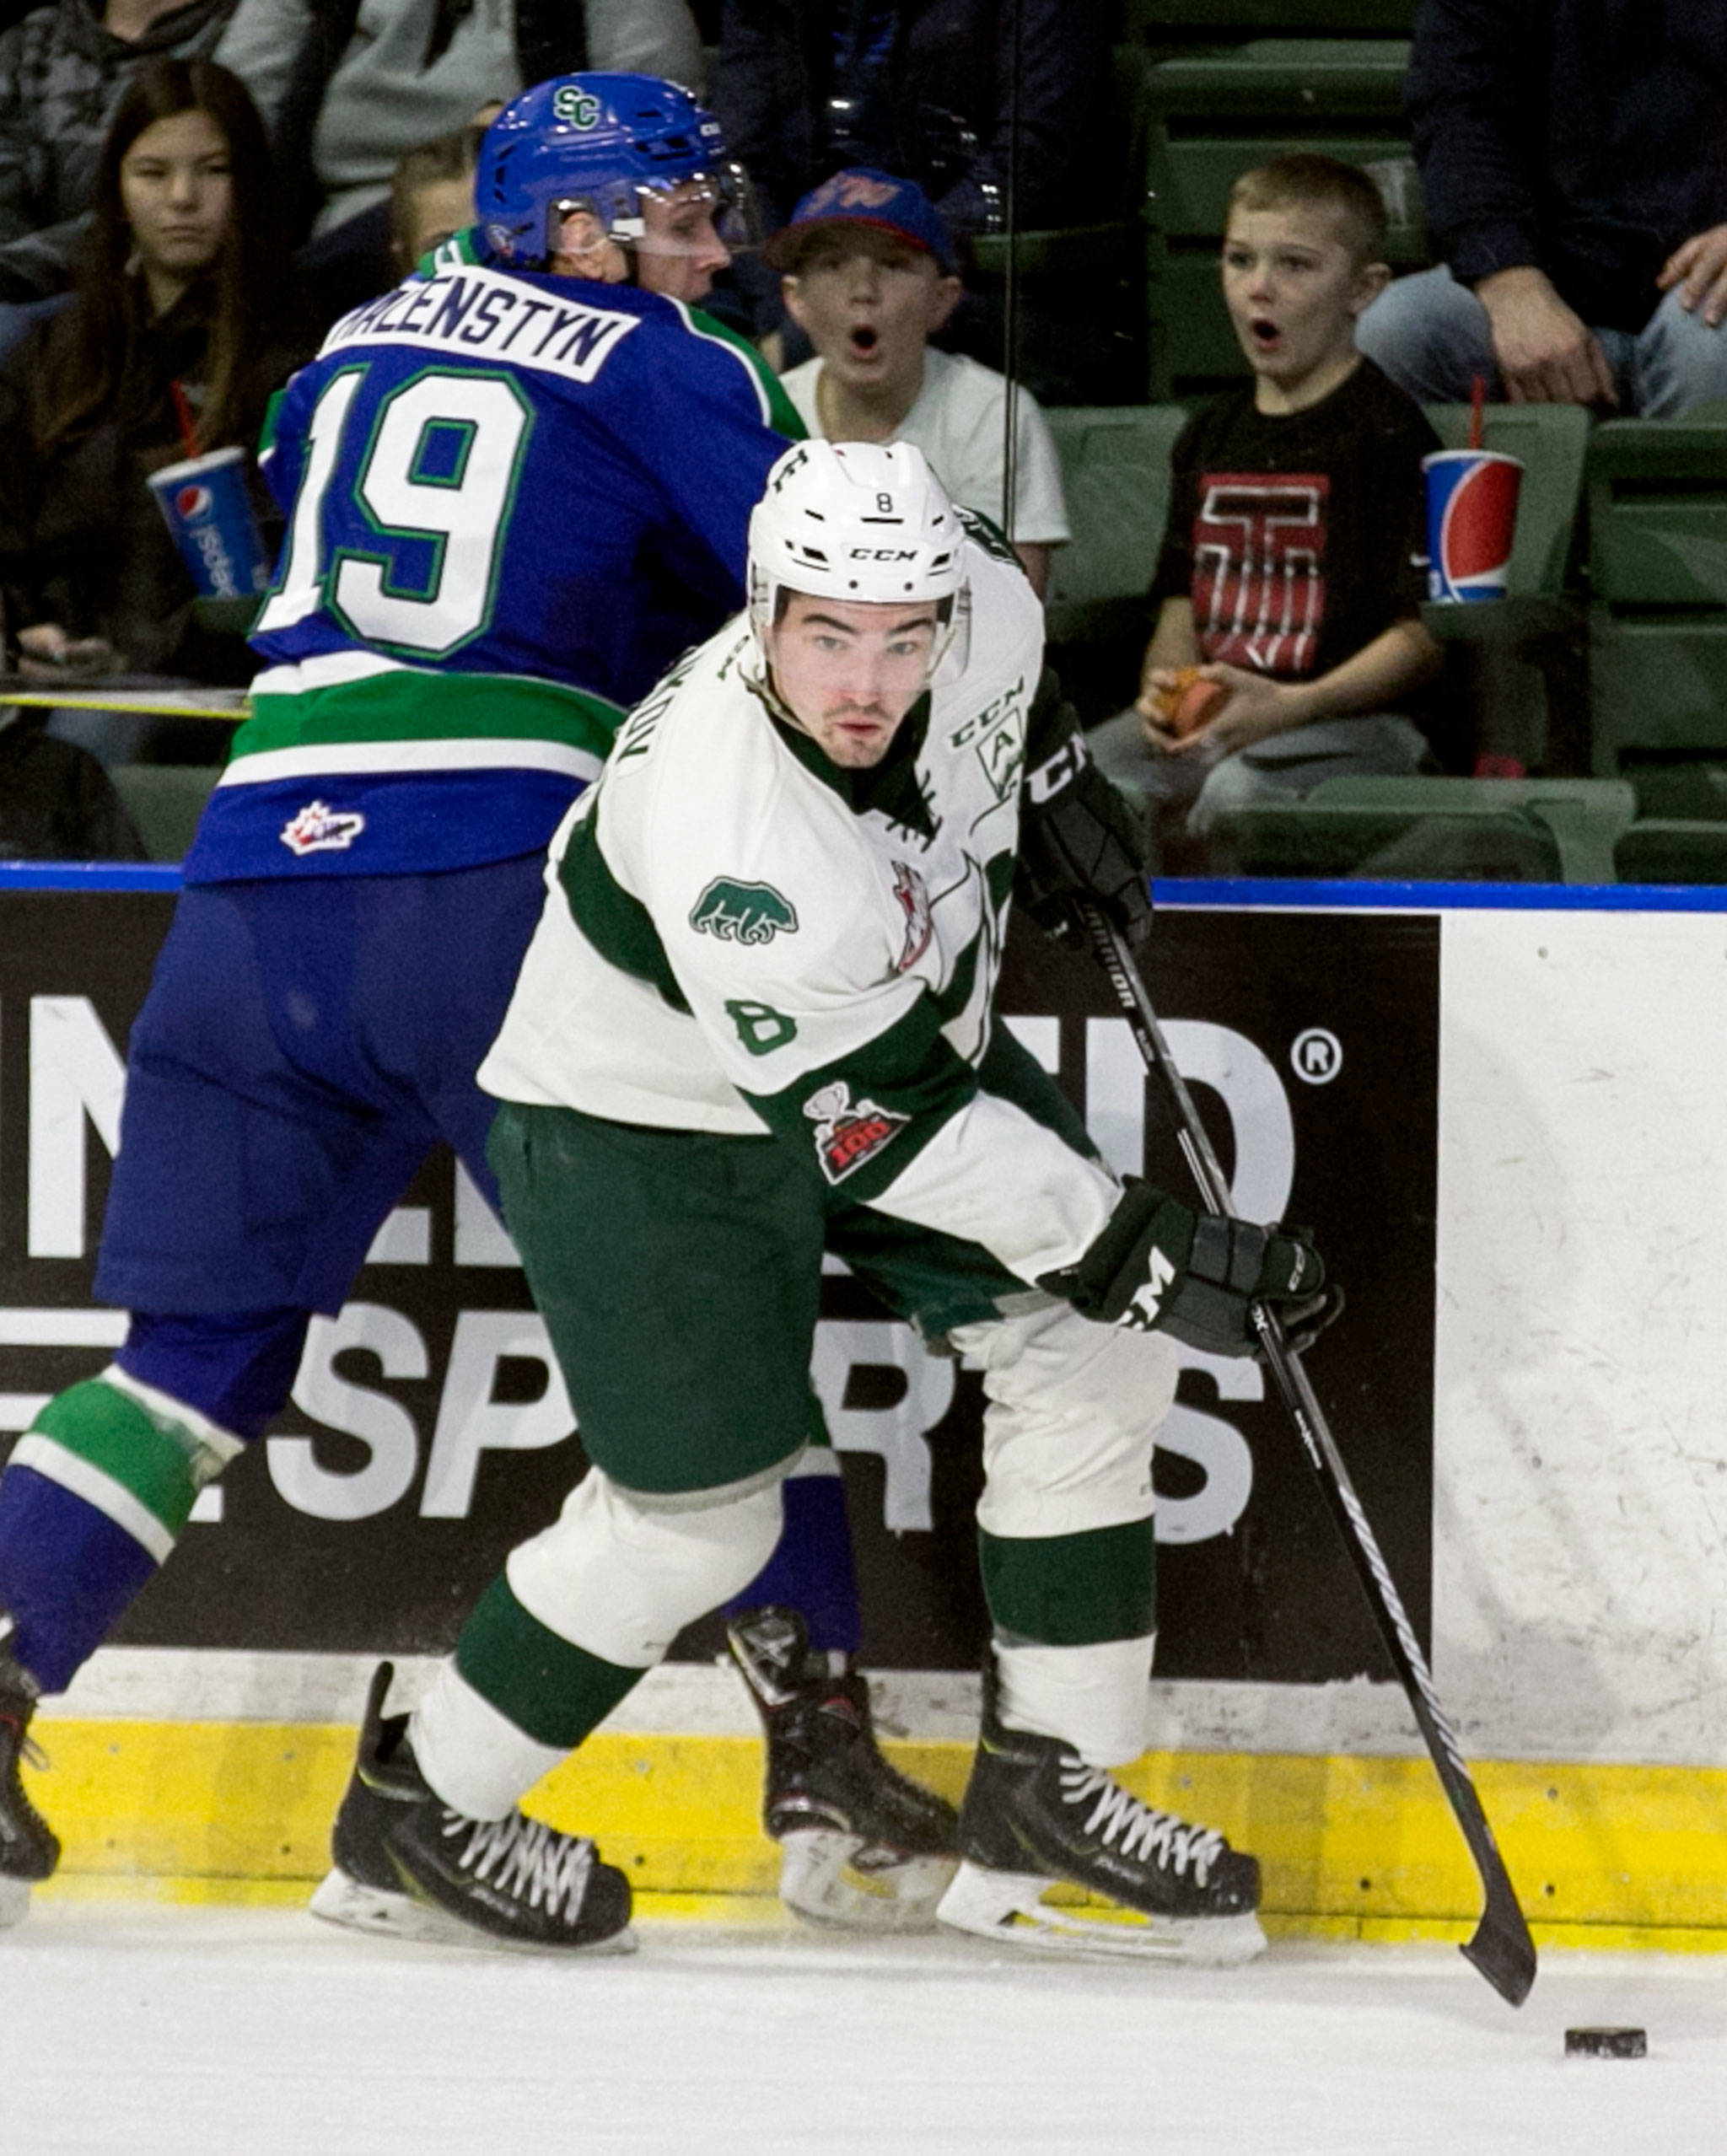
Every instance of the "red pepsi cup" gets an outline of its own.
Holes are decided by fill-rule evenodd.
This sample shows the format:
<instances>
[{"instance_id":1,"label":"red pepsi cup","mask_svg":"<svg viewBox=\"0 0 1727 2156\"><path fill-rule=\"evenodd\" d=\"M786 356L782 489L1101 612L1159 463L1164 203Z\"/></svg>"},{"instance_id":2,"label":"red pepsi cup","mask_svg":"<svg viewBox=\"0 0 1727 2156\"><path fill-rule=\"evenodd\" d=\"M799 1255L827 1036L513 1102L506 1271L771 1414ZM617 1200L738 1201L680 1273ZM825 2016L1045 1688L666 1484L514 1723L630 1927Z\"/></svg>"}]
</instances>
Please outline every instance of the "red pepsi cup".
<instances>
[{"instance_id":1,"label":"red pepsi cup","mask_svg":"<svg viewBox=\"0 0 1727 2156\"><path fill-rule=\"evenodd\" d=\"M1426 492L1429 599L1435 602L1474 601L1504 598L1512 551L1523 465L1518 459L1497 451L1466 449L1437 452L1423 459Z\"/></svg>"},{"instance_id":2,"label":"red pepsi cup","mask_svg":"<svg viewBox=\"0 0 1727 2156\"><path fill-rule=\"evenodd\" d=\"M167 467L151 476L148 484L201 598L228 599L250 598L264 590L271 567L253 512L246 475L246 452L235 445Z\"/></svg>"}]
</instances>

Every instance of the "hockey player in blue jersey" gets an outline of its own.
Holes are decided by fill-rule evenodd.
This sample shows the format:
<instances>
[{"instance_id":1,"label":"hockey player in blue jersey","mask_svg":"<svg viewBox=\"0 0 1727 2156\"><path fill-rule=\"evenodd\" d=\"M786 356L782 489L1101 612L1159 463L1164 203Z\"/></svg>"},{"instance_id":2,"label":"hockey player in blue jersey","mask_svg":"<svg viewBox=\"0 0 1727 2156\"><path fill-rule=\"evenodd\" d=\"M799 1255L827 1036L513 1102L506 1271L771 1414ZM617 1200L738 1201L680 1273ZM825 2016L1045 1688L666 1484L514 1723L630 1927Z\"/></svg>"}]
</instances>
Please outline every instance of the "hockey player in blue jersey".
<instances>
[{"instance_id":1,"label":"hockey player in blue jersey","mask_svg":"<svg viewBox=\"0 0 1727 2156\"><path fill-rule=\"evenodd\" d=\"M0 1922L16 1919L60 1852L17 1769L35 1698L62 1690L170 1551L198 1493L286 1405L311 1314L337 1312L377 1230L432 1145L444 1138L492 1196L483 1146L496 1105L474 1083L541 909L544 847L573 798L597 771L625 709L740 602L749 513L796 417L754 352L691 308L728 260L743 205L716 123L681 89L648 77L587 74L545 83L518 97L488 131L476 182L480 220L394 292L347 316L284 394L261 463L290 519L280 566L253 637L266 667L185 866L185 888L132 1040L124 1116L95 1283L98 1298L132 1313L114 1364L46 1405L0 1476ZM543 1902L567 1941L615 1942L627 1922L628 1884L583 1841L515 1815L503 1822L451 1821L441 1858ZM756 1598L808 1602L821 1646L856 1646L818 1627L855 1626L846 1544L823 1548L820 1519L805 1549L788 1548ZM896 1786L853 1706L846 1745Z\"/></svg>"}]
</instances>

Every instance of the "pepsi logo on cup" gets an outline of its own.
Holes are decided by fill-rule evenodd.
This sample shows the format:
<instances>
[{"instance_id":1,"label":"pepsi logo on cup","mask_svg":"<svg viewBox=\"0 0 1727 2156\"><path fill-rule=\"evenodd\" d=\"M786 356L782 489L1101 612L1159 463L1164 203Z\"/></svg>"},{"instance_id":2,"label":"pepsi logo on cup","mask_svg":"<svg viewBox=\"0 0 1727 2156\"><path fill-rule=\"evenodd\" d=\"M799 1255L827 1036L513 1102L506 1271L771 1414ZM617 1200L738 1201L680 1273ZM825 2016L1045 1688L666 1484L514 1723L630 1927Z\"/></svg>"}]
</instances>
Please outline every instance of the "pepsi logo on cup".
<instances>
[{"instance_id":1,"label":"pepsi logo on cup","mask_svg":"<svg viewBox=\"0 0 1727 2156\"><path fill-rule=\"evenodd\" d=\"M1429 599L1436 602L1482 600L1504 597L1512 551L1522 467L1519 460L1494 451L1458 450L1437 453L1423 460L1427 487Z\"/></svg>"},{"instance_id":2,"label":"pepsi logo on cup","mask_svg":"<svg viewBox=\"0 0 1727 2156\"><path fill-rule=\"evenodd\" d=\"M180 487L175 495L175 507L180 518L190 524L208 518L214 509L214 495L207 486L190 484Z\"/></svg>"}]
</instances>

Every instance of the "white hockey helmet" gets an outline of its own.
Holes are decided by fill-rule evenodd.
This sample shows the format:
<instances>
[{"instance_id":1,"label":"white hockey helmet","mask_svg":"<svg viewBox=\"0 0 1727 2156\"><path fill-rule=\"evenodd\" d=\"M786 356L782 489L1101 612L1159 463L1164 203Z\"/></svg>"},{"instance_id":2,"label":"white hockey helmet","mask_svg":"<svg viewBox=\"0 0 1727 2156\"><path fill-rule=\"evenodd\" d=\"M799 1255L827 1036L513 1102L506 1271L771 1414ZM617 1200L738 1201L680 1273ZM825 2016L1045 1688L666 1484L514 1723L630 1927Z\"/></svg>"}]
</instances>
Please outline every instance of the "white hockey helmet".
<instances>
[{"instance_id":1,"label":"white hockey helmet","mask_svg":"<svg viewBox=\"0 0 1727 2156\"><path fill-rule=\"evenodd\" d=\"M757 648L765 664L767 634L782 612L781 594L794 593L852 603L936 602L943 625L930 660L930 680L942 669L950 679L964 670L969 643L970 598L962 522L920 450L910 444L837 443L810 439L788 450L772 466L763 496L751 513L748 535L750 614Z\"/></svg>"}]
</instances>

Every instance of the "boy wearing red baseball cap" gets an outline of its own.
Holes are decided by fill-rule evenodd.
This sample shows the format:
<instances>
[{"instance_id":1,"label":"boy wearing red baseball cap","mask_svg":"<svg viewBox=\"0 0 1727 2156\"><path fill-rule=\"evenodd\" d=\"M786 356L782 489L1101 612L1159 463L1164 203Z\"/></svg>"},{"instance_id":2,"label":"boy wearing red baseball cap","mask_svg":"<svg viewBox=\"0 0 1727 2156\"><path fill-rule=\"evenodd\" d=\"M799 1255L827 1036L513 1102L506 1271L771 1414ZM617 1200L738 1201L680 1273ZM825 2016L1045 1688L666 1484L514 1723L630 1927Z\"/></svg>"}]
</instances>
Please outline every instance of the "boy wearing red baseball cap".
<instances>
[{"instance_id":1,"label":"boy wearing red baseball cap","mask_svg":"<svg viewBox=\"0 0 1727 2156\"><path fill-rule=\"evenodd\" d=\"M837 440L907 441L920 449L953 499L993 518L1008 531L1040 597L1046 587L1050 550L1070 537L1054 444L1033 396L1017 388L1015 481L1012 504L1004 502L1005 377L967 358L939 351L928 343L951 317L963 289L954 242L946 223L917 184L871 168L837 173L799 203L789 223L769 242L768 259L781 272L786 309L815 347L815 358L787 372L783 384L812 436Z\"/></svg>"}]
</instances>

